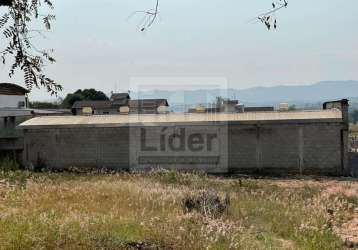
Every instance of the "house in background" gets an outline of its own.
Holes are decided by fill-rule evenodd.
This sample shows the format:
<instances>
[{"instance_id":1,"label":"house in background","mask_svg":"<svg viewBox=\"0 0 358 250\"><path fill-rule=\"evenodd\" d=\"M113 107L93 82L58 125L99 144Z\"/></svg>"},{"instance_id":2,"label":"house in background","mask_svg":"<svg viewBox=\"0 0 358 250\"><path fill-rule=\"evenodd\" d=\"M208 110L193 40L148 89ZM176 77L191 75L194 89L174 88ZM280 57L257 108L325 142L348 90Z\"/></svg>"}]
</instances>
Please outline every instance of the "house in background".
<instances>
[{"instance_id":1,"label":"house in background","mask_svg":"<svg viewBox=\"0 0 358 250\"><path fill-rule=\"evenodd\" d=\"M17 126L23 122L34 117L39 116L66 115L68 112L64 110L50 110L30 109L28 99L28 90L18 85L9 83L0 83L0 158L11 155L11 157L18 158L23 149L23 131L16 129Z\"/></svg>"},{"instance_id":2,"label":"house in background","mask_svg":"<svg viewBox=\"0 0 358 250\"><path fill-rule=\"evenodd\" d=\"M169 105L167 99L141 99L137 100L130 100L129 103L129 113L134 114L157 114L163 112L163 113L168 112L168 109Z\"/></svg>"},{"instance_id":3,"label":"house in background","mask_svg":"<svg viewBox=\"0 0 358 250\"><path fill-rule=\"evenodd\" d=\"M0 138L11 131L15 129L16 126L32 116L31 111L27 109L28 105L28 100L27 95L29 91L21 86L9 83L0 83Z\"/></svg>"},{"instance_id":4,"label":"house in background","mask_svg":"<svg viewBox=\"0 0 358 250\"><path fill-rule=\"evenodd\" d=\"M164 113L168 111L169 105L167 99L147 99L131 100L128 93L112 93L111 97L109 101L77 101L73 104L72 109L72 113L75 115L91 115L98 115L131 114L153 114Z\"/></svg>"},{"instance_id":5,"label":"house in background","mask_svg":"<svg viewBox=\"0 0 358 250\"><path fill-rule=\"evenodd\" d=\"M0 108L27 108L28 106L28 100L27 95L29 91L21 86L9 83L0 83Z\"/></svg>"},{"instance_id":6,"label":"house in background","mask_svg":"<svg viewBox=\"0 0 358 250\"><path fill-rule=\"evenodd\" d=\"M129 94L127 93L112 93L110 99L111 102L113 106L121 107L124 106L128 106L128 105L130 98Z\"/></svg>"},{"instance_id":7,"label":"house in background","mask_svg":"<svg viewBox=\"0 0 358 250\"><path fill-rule=\"evenodd\" d=\"M78 115L91 114L96 115L113 114L117 114L118 112L118 108L113 107L111 101L77 101L73 104L72 109L73 116L74 115Z\"/></svg>"},{"instance_id":8,"label":"house in background","mask_svg":"<svg viewBox=\"0 0 358 250\"><path fill-rule=\"evenodd\" d=\"M87 100L83 101L77 101L73 104L72 109L72 113L75 115L80 115L89 114L98 115L115 114L119 114L120 112L120 108L126 106L128 106L128 103L130 99L130 97L128 93L112 93L111 96L110 100L90 101Z\"/></svg>"},{"instance_id":9,"label":"house in background","mask_svg":"<svg viewBox=\"0 0 358 250\"><path fill-rule=\"evenodd\" d=\"M241 103L237 100L223 99L219 99L218 98L217 103L208 104L208 106L202 105L200 105L194 108L189 108L188 111L190 113L239 113L258 112L272 112L274 111L274 107L270 106L266 106L248 107Z\"/></svg>"}]
</instances>

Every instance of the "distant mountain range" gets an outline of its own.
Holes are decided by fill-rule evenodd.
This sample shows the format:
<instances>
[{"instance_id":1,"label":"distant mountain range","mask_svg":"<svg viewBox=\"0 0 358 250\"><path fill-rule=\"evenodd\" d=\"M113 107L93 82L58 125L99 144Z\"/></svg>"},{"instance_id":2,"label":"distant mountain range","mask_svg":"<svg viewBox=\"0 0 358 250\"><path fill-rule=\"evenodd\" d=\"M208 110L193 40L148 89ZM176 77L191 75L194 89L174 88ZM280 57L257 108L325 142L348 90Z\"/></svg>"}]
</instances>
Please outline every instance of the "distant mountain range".
<instances>
[{"instance_id":1,"label":"distant mountain range","mask_svg":"<svg viewBox=\"0 0 358 250\"><path fill-rule=\"evenodd\" d=\"M139 93L131 93L132 98L167 98L174 111L183 111L190 107L200 104L206 105L210 103L214 103L217 96L220 96L226 98L237 99L242 103L248 106L256 106L269 105L276 106L281 102L288 102L289 104L293 104L299 107L309 107L320 106L322 102L329 100L341 99L346 98L351 100L351 104L358 107L358 81L352 81L324 81L309 85L261 87L257 87L239 90L237 89L207 89L176 91L165 91L161 90L147 91Z\"/></svg>"}]
</instances>

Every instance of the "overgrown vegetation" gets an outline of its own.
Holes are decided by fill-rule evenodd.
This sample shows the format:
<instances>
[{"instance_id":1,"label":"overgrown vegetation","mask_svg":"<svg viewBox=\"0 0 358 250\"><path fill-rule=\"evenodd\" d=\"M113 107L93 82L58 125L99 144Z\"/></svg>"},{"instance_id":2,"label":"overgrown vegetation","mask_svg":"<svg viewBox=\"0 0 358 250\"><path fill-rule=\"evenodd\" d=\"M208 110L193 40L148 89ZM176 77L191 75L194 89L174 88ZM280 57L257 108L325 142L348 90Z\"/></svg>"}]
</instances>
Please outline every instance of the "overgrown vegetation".
<instances>
[{"instance_id":1,"label":"overgrown vegetation","mask_svg":"<svg viewBox=\"0 0 358 250\"><path fill-rule=\"evenodd\" d=\"M61 100L57 100L59 101L51 102L47 102L39 101L31 102L29 103L29 107L35 109L60 109L61 107Z\"/></svg>"},{"instance_id":2,"label":"overgrown vegetation","mask_svg":"<svg viewBox=\"0 0 358 250\"><path fill-rule=\"evenodd\" d=\"M12 171L19 170L19 165L17 161L16 163L16 160L10 158L10 157L7 156L1 159L0 160L0 170L7 171Z\"/></svg>"},{"instance_id":3,"label":"overgrown vegetation","mask_svg":"<svg viewBox=\"0 0 358 250\"><path fill-rule=\"evenodd\" d=\"M327 193L327 188L318 181L306 180L283 180L226 178L212 177L201 174L193 174L164 171L148 173L92 173L82 174L65 172L61 173L34 173L15 171L3 171L0 177L0 249L206 249L344 249L343 241L336 233L335 228L350 220L357 206L356 202L347 192ZM338 188L356 188L357 183L343 181L335 182Z\"/></svg>"}]
</instances>

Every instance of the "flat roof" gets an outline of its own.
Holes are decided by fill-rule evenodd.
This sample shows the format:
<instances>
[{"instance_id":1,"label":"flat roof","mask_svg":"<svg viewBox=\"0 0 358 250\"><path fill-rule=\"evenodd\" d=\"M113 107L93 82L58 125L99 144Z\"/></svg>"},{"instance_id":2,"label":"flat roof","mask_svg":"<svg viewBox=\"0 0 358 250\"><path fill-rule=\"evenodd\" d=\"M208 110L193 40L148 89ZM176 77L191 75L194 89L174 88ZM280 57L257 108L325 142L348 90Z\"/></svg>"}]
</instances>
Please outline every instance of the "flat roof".
<instances>
[{"instance_id":1,"label":"flat roof","mask_svg":"<svg viewBox=\"0 0 358 250\"><path fill-rule=\"evenodd\" d=\"M279 111L269 112L232 113L207 113L203 114L191 113L148 114L111 115L72 116L49 116L37 117L26 121L18 126L25 129L31 128L76 127L112 127L138 125L154 126L160 124L187 124L228 123L261 123L268 122L272 123L285 122L301 122L305 123L310 122L342 122L342 112L337 109L332 109L328 110L306 111L277 112Z\"/></svg>"},{"instance_id":2,"label":"flat roof","mask_svg":"<svg viewBox=\"0 0 358 250\"><path fill-rule=\"evenodd\" d=\"M16 117L27 116L31 116L31 110L27 109L15 108L0 108L0 117L8 117L12 116Z\"/></svg>"},{"instance_id":3,"label":"flat roof","mask_svg":"<svg viewBox=\"0 0 358 250\"><path fill-rule=\"evenodd\" d=\"M0 117L9 117L13 116L15 117L32 116L33 114L40 115L59 115L67 113L70 113L70 111L67 112L66 110L54 110L38 109L20 108L0 108Z\"/></svg>"}]
</instances>

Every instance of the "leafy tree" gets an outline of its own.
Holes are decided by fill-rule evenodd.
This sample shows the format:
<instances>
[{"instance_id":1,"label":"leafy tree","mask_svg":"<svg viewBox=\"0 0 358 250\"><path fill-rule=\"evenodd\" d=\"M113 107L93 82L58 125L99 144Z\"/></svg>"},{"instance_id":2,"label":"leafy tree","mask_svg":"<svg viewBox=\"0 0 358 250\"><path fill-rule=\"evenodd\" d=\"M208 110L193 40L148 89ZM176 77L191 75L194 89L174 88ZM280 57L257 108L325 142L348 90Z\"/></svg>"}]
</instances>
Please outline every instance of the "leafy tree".
<instances>
[{"instance_id":1,"label":"leafy tree","mask_svg":"<svg viewBox=\"0 0 358 250\"><path fill-rule=\"evenodd\" d=\"M102 91L98 91L92 88L93 89L86 89L82 90L80 89L73 93L67 95L63 101L62 106L65 108L71 108L76 101L90 100L94 101L105 100L109 100L109 99Z\"/></svg>"},{"instance_id":2,"label":"leafy tree","mask_svg":"<svg viewBox=\"0 0 358 250\"><path fill-rule=\"evenodd\" d=\"M31 38L37 34L43 35L41 30L32 28L31 25L34 19L42 18L45 30L50 30L51 26L51 21L55 19L55 16L51 14L41 15L39 9L41 5L43 9L46 5L49 9L53 9L52 0L0 0L0 7L9 9L0 18L0 30L2 30L2 34L8 42L3 51L0 50L0 54L3 64L10 58L12 62L9 74L9 78L15 74L15 70L19 69L24 72L24 79L26 87L30 90L34 87L44 87L52 94L57 94L57 92L63 90L61 86L43 73L44 66L48 63L52 63L56 61L51 55L51 51L37 49L33 44Z\"/></svg>"},{"instance_id":3,"label":"leafy tree","mask_svg":"<svg viewBox=\"0 0 358 250\"><path fill-rule=\"evenodd\" d=\"M40 102L36 101L34 102L30 102L29 104L30 108L37 109L58 109L60 108L60 104L59 103L49 102Z\"/></svg>"},{"instance_id":4,"label":"leafy tree","mask_svg":"<svg viewBox=\"0 0 358 250\"><path fill-rule=\"evenodd\" d=\"M84 100L109 100L109 99L104 93L100 91L96 91L96 90L92 88L90 89L78 90L74 93L80 95L82 95L84 98Z\"/></svg>"},{"instance_id":5,"label":"leafy tree","mask_svg":"<svg viewBox=\"0 0 358 250\"><path fill-rule=\"evenodd\" d=\"M62 104L62 107L65 108L71 108L76 101L79 101L84 100L83 96L82 96L78 94L68 94L65 98Z\"/></svg>"}]
</instances>

